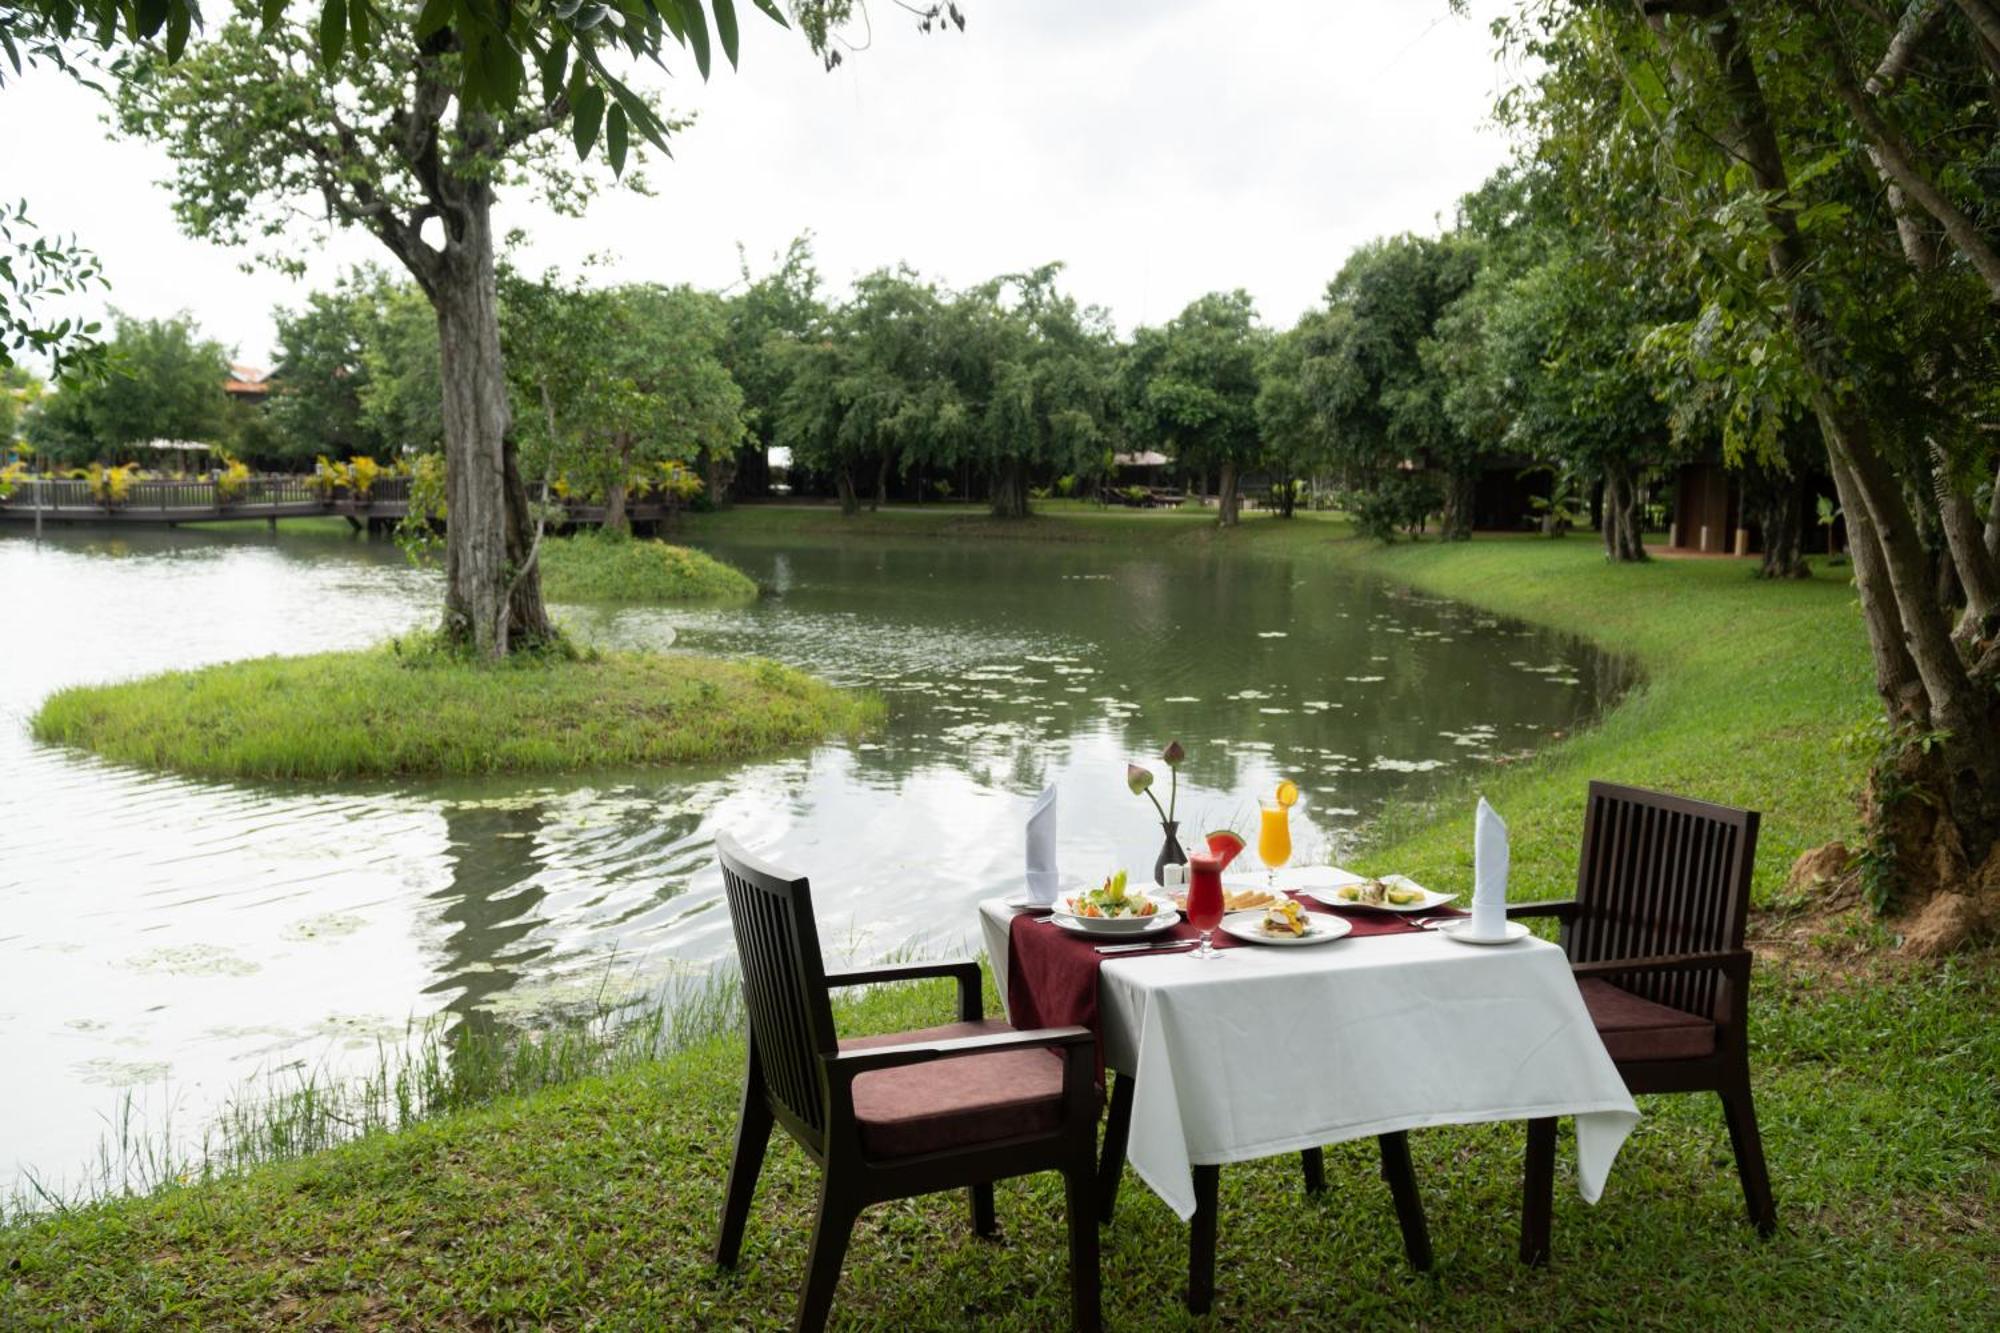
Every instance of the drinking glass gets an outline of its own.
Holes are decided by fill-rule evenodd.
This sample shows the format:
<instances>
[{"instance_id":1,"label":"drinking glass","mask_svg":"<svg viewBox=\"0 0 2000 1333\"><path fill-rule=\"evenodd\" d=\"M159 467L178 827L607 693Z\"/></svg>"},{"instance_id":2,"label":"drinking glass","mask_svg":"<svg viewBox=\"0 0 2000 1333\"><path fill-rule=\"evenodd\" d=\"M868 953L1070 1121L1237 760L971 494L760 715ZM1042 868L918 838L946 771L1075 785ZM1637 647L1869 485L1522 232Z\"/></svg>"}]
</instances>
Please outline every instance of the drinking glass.
<instances>
[{"instance_id":1,"label":"drinking glass","mask_svg":"<svg viewBox=\"0 0 2000 1333\"><path fill-rule=\"evenodd\" d=\"M1258 839L1258 853L1267 868L1269 889L1274 895L1277 891L1276 870L1288 864L1292 854L1292 845L1289 827L1289 807L1272 802L1260 803L1260 819Z\"/></svg>"},{"instance_id":2,"label":"drinking glass","mask_svg":"<svg viewBox=\"0 0 2000 1333\"><path fill-rule=\"evenodd\" d=\"M1201 945L1191 956L1205 960L1222 956L1213 947L1211 938L1224 913L1225 900L1221 880L1221 858L1210 853L1195 853L1189 861L1189 879L1186 915L1189 923L1201 933Z\"/></svg>"}]
</instances>

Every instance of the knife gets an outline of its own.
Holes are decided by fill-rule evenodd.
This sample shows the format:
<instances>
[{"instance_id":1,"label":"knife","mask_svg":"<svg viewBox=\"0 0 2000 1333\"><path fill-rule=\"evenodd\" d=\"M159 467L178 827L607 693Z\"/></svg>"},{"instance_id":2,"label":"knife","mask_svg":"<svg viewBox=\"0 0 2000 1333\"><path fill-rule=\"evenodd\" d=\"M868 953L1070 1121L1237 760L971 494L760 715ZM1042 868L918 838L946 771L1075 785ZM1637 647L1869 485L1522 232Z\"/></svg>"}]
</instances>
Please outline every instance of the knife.
<instances>
[{"instance_id":1,"label":"knife","mask_svg":"<svg viewBox=\"0 0 2000 1333\"><path fill-rule=\"evenodd\" d=\"M1114 954L1175 949L1195 946L1200 942L1196 940L1176 940L1154 943L1139 943L1095 946L1095 951L1101 954Z\"/></svg>"}]
</instances>

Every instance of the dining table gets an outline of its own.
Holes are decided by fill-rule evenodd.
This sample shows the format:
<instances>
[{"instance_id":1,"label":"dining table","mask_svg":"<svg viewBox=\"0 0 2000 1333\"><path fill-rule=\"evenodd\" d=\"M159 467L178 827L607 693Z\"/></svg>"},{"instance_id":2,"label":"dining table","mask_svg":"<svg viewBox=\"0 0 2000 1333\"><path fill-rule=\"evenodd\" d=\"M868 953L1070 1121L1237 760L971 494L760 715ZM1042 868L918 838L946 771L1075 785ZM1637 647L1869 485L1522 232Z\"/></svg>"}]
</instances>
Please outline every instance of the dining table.
<instances>
[{"instance_id":1,"label":"dining table","mask_svg":"<svg viewBox=\"0 0 2000 1333\"><path fill-rule=\"evenodd\" d=\"M1011 1023L1084 1023L1098 1033L1103 1067L1132 1082L1126 1162L1181 1219L1198 1221L1197 1170L1433 1126L1569 1117L1575 1126L1576 1186L1585 1201L1596 1202L1639 1110L1597 1034L1562 949L1533 935L1497 947L1466 944L1385 913L1340 912L1360 929L1330 942L1291 948L1243 943L1204 960L1184 949L1102 954L1095 946L1117 942L1080 936L1016 900L993 898L978 903L983 941ZM1277 888L1297 888L1302 876L1281 874ZM1301 892L1301 902L1316 912L1331 910Z\"/></svg>"}]
</instances>

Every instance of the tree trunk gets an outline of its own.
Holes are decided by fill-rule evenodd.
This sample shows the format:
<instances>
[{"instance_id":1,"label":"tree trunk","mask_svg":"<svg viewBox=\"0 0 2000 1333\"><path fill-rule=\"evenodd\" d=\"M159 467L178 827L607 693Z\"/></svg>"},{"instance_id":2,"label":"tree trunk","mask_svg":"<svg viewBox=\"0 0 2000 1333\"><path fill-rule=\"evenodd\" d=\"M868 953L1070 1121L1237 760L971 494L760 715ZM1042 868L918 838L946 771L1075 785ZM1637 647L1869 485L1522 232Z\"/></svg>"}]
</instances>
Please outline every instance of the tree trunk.
<instances>
[{"instance_id":1,"label":"tree trunk","mask_svg":"<svg viewBox=\"0 0 2000 1333\"><path fill-rule=\"evenodd\" d=\"M538 569L530 563L537 529L518 469L499 334L489 196L482 189L463 211L463 224L444 250L430 294L438 317L447 500L445 633L485 657L503 657L514 647L533 646L554 634L542 601Z\"/></svg>"},{"instance_id":2,"label":"tree trunk","mask_svg":"<svg viewBox=\"0 0 2000 1333\"><path fill-rule=\"evenodd\" d=\"M1874 440L1867 411L1847 383L1840 334L1807 289L1811 255L1792 212L1789 179L1744 31L1730 5L1715 0L1689 8L1714 58L1733 123L1729 151L1745 163L1766 201L1768 269L1786 294L1785 318L1801 356L1811 400L1842 495L1878 678L1892 722L1905 724L1896 752L1878 767L1873 789L1895 795L1869 810L1871 836L1892 859L1900 910L1913 911L1912 947L1931 953L1958 948L2000 913L1993 885L2000 872L2000 725L1993 682L2000 665L1989 652L1970 670L1953 643L1946 614L1934 597L1926 559L1899 482ZM1902 674L1907 670L1922 687L1912 698Z\"/></svg>"},{"instance_id":3,"label":"tree trunk","mask_svg":"<svg viewBox=\"0 0 2000 1333\"><path fill-rule=\"evenodd\" d=\"M991 512L994 517L1013 519L1026 518L1030 513L1026 490L1025 464L1019 457L1010 457L1003 460L994 468L991 479Z\"/></svg>"},{"instance_id":4,"label":"tree trunk","mask_svg":"<svg viewBox=\"0 0 2000 1333\"><path fill-rule=\"evenodd\" d=\"M1600 523L1605 542L1607 559L1616 562L1636 563L1648 560L1640 528L1637 487L1627 471L1612 468L1605 473L1600 508Z\"/></svg>"},{"instance_id":5,"label":"tree trunk","mask_svg":"<svg viewBox=\"0 0 2000 1333\"><path fill-rule=\"evenodd\" d=\"M843 516L852 516L859 511L859 502L850 467L844 463L837 466L835 470L835 483Z\"/></svg>"},{"instance_id":6,"label":"tree trunk","mask_svg":"<svg viewBox=\"0 0 2000 1333\"><path fill-rule=\"evenodd\" d=\"M1222 526L1233 526L1238 523L1240 502L1237 465L1232 459L1221 463L1218 487L1219 521Z\"/></svg>"},{"instance_id":7,"label":"tree trunk","mask_svg":"<svg viewBox=\"0 0 2000 1333\"><path fill-rule=\"evenodd\" d=\"M890 457L885 453L878 461L873 497L870 503L871 512L878 511L887 498L887 479L890 467Z\"/></svg>"},{"instance_id":8,"label":"tree trunk","mask_svg":"<svg viewBox=\"0 0 2000 1333\"><path fill-rule=\"evenodd\" d=\"M1277 492L1278 514L1281 519L1290 519L1294 517L1297 497L1297 479L1286 475L1281 481Z\"/></svg>"},{"instance_id":9,"label":"tree trunk","mask_svg":"<svg viewBox=\"0 0 2000 1333\"><path fill-rule=\"evenodd\" d=\"M1446 471L1443 492L1443 501L1440 522L1440 539L1446 541L1470 540L1472 533L1477 474L1471 471L1460 469Z\"/></svg>"},{"instance_id":10,"label":"tree trunk","mask_svg":"<svg viewBox=\"0 0 2000 1333\"><path fill-rule=\"evenodd\" d=\"M1753 464L1746 472L1745 503L1752 510L1762 538L1763 551L1758 577L1765 579L1809 578L1810 572L1803 555L1804 521L1802 488L1799 480L1788 471L1783 472Z\"/></svg>"}]
</instances>

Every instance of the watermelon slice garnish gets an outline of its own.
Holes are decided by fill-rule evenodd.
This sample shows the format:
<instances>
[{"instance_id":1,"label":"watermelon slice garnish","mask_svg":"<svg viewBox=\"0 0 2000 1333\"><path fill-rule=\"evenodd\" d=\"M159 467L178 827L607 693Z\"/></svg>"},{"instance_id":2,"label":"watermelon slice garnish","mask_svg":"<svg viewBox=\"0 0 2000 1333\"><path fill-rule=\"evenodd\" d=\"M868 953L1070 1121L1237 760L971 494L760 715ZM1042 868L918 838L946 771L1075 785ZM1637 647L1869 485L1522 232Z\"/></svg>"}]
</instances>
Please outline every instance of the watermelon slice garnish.
<instances>
[{"instance_id":1,"label":"watermelon slice garnish","mask_svg":"<svg viewBox=\"0 0 2000 1333\"><path fill-rule=\"evenodd\" d=\"M1205 835L1208 851L1220 860L1222 869L1226 869L1233 859L1245 849L1246 842L1239 834L1227 829L1211 831Z\"/></svg>"}]
</instances>

